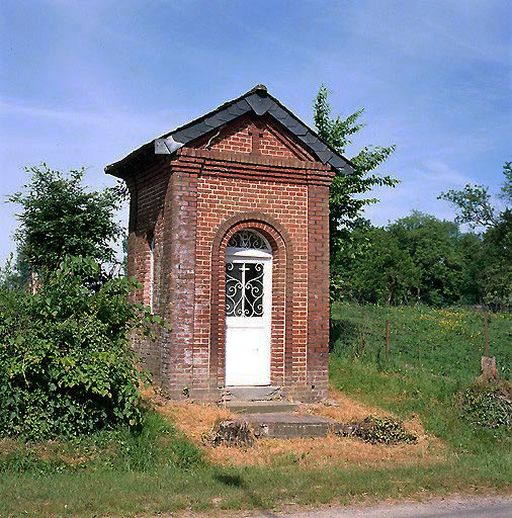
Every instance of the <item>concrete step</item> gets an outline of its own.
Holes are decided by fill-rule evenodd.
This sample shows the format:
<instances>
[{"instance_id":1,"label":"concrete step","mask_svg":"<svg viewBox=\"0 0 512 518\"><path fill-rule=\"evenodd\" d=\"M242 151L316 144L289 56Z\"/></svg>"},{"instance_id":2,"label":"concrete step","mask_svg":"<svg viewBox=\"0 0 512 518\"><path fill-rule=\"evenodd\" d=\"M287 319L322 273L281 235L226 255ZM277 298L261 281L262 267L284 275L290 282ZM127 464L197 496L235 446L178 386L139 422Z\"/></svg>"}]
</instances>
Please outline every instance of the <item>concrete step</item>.
<instances>
[{"instance_id":1,"label":"concrete step","mask_svg":"<svg viewBox=\"0 0 512 518\"><path fill-rule=\"evenodd\" d=\"M296 404L284 400L282 401L252 401L232 400L225 403L225 407L236 413L248 414L277 413L293 412L297 408Z\"/></svg>"},{"instance_id":2,"label":"concrete step","mask_svg":"<svg viewBox=\"0 0 512 518\"><path fill-rule=\"evenodd\" d=\"M245 402L250 401L270 401L281 400L282 398L280 387L274 386L237 386L235 387L225 387L223 396L225 401L235 401L237 400Z\"/></svg>"},{"instance_id":3,"label":"concrete step","mask_svg":"<svg viewBox=\"0 0 512 518\"><path fill-rule=\"evenodd\" d=\"M331 428L336 424L334 420L322 417L310 415L303 415L285 412L275 412L277 413L255 414L245 414L242 418L248 422L253 427L255 434L262 437L281 438L285 439L300 438L325 437Z\"/></svg>"}]
</instances>

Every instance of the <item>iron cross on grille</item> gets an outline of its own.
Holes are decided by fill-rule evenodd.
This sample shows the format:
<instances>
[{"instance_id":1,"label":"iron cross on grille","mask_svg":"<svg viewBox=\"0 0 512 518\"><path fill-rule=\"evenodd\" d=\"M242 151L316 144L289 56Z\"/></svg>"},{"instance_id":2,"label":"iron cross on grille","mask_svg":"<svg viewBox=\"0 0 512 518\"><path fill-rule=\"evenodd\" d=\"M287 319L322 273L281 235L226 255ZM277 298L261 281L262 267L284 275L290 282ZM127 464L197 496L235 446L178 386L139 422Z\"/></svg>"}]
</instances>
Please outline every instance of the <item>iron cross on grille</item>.
<instances>
[{"instance_id":1,"label":"iron cross on grille","mask_svg":"<svg viewBox=\"0 0 512 518\"><path fill-rule=\"evenodd\" d=\"M226 262L226 306L227 316L232 317L259 317L263 316L263 297L264 293L263 278L264 272L263 263L238 263Z\"/></svg>"},{"instance_id":2,"label":"iron cross on grille","mask_svg":"<svg viewBox=\"0 0 512 518\"><path fill-rule=\"evenodd\" d=\"M262 127L253 122L250 126L248 131L252 138L252 149L250 153L255 154L260 152L260 140L264 135L264 131Z\"/></svg>"}]
</instances>

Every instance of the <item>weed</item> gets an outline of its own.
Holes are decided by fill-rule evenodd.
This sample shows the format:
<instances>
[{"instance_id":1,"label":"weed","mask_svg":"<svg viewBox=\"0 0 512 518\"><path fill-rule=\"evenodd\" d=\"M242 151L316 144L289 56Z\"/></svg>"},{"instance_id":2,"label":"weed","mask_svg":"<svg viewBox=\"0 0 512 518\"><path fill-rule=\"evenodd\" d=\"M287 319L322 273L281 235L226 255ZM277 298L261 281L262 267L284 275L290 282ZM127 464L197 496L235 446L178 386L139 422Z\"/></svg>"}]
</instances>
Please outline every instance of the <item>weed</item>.
<instances>
[{"instance_id":1,"label":"weed","mask_svg":"<svg viewBox=\"0 0 512 518\"><path fill-rule=\"evenodd\" d=\"M402 443L409 444L413 444L417 442L417 437L413 434L408 432L403 428L402 423L394 419L387 417L368 416L364 420L346 425L342 425L336 433L343 436L350 437L355 437L372 444L383 444L392 445Z\"/></svg>"}]
</instances>

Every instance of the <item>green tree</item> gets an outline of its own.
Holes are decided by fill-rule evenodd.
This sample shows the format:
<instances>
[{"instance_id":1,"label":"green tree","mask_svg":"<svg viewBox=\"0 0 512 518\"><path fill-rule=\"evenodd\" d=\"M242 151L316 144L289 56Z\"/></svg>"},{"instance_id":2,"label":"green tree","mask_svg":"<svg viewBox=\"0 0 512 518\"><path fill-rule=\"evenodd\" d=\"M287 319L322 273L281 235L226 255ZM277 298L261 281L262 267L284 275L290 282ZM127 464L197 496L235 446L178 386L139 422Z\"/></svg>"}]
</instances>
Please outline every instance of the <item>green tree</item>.
<instances>
[{"instance_id":1,"label":"green tree","mask_svg":"<svg viewBox=\"0 0 512 518\"><path fill-rule=\"evenodd\" d=\"M417 294L417 300L431 305L444 305L458 302L462 299L464 291L469 289L463 284L467 281L465 274L467 268L466 259L461 244L462 235L457 224L446 220L442 221L433 216L416 211L414 211L408 216L400 219L388 226L389 231L397 240L401 249L408 252L420 273L420 281Z\"/></svg>"},{"instance_id":2,"label":"green tree","mask_svg":"<svg viewBox=\"0 0 512 518\"><path fill-rule=\"evenodd\" d=\"M463 257L464 265L464 270L462 273L462 293L459 302L463 304L481 304L483 300L482 281L482 273L485 262L485 254L482 236L474 232L465 232L461 234L458 244L458 247Z\"/></svg>"},{"instance_id":3,"label":"green tree","mask_svg":"<svg viewBox=\"0 0 512 518\"><path fill-rule=\"evenodd\" d=\"M503 170L504 180L499 195L494 200L487 186L467 184L462 190L450 190L441 194L439 198L451 202L457 209L456 221L467 224L474 228L482 228L483 250L483 256L480 271L480 278L484 301L497 309L512 308L512 161L504 163Z\"/></svg>"},{"instance_id":4,"label":"green tree","mask_svg":"<svg viewBox=\"0 0 512 518\"><path fill-rule=\"evenodd\" d=\"M115 262L115 253L112 247L113 242L121 235L122 228L114 219L115 212L119 209L123 197L118 188L108 188L97 191L90 191L83 185L84 169L74 170L66 175L43 164L41 166L26 168L26 172L31 176L30 181L22 190L10 196L9 201L22 205L22 212L17 216L21 224L14 236L17 243L18 261L22 264L28 264L31 270L38 272L56 269L64 257L69 256L89 257L102 263Z\"/></svg>"},{"instance_id":5,"label":"green tree","mask_svg":"<svg viewBox=\"0 0 512 518\"><path fill-rule=\"evenodd\" d=\"M461 224L467 223L473 228L481 227L488 228L496 227L507 215L512 209L512 162L505 162L503 169L503 174L505 178L500 190L499 198L504 201L505 207L500 211L494 202L487 186L467 184L462 190L449 190L440 194L439 199L448 201L454 205L457 209L456 221Z\"/></svg>"},{"instance_id":6,"label":"green tree","mask_svg":"<svg viewBox=\"0 0 512 518\"><path fill-rule=\"evenodd\" d=\"M352 297L361 302L393 305L406 304L414 300L420 284L421 271L415 264L408 251L401 248L398 239L392 234L383 228L373 228L362 231L356 228L353 233L353 243L364 241L363 246L351 271L349 286Z\"/></svg>"},{"instance_id":7,"label":"green tree","mask_svg":"<svg viewBox=\"0 0 512 518\"><path fill-rule=\"evenodd\" d=\"M394 187L398 181L389 175L381 176L372 172L394 152L395 146L364 146L351 160L354 166L353 175L337 174L333 180L330 196L330 235L331 257L331 295L337 297L346 292L345 277L343 273L356 258L358 248L353 243L352 232L361 217L364 207L379 200L366 194L374 187L385 186ZM331 107L328 100L328 89L322 85L314 101L314 122L319 135L336 153L345 154L353 136L366 126L361 120L364 110L360 109L345 118L338 116L331 118Z\"/></svg>"}]
</instances>

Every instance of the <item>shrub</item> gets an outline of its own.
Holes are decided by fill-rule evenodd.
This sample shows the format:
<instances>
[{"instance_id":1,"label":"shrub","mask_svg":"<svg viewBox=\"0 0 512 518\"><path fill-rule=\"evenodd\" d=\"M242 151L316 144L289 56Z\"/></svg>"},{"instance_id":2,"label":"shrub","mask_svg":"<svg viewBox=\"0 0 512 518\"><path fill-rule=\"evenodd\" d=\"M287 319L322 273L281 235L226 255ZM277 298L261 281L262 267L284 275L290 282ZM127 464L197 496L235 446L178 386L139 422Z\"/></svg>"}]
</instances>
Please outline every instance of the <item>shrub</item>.
<instances>
[{"instance_id":1,"label":"shrub","mask_svg":"<svg viewBox=\"0 0 512 518\"><path fill-rule=\"evenodd\" d=\"M59 436L69 437L123 424L135 427L141 424L142 414L139 386L146 378L146 374L137 369L135 356L129 345L129 334L137 327L149 328L152 318L142 307L128 302L128 294L136 286L135 282L122 277L105 281L97 263L92 258L66 257L55 272L49 273L39 291L34 295L5 286L0 287L0 436L18 436L25 440L37 440Z\"/></svg>"},{"instance_id":2,"label":"shrub","mask_svg":"<svg viewBox=\"0 0 512 518\"><path fill-rule=\"evenodd\" d=\"M119 188L108 188L98 191L88 189L83 183L85 169L73 170L67 174L52 169L44 164L24 169L30 176L30 181L22 190L9 196L8 201L21 205L21 212L17 215L20 225L14 235L18 248L18 261L31 271L39 272L56 269L64 257L71 255L95 258L98 262L112 262L115 258L115 251L111 245L122 233L122 229L113 216L120 207L123 194Z\"/></svg>"},{"instance_id":3,"label":"shrub","mask_svg":"<svg viewBox=\"0 0 512 518\"><path fill-rule=\"evenodd\" d=\"M506 429L512 427L512 383L506 382L477 383L465 390L459 398L459 405L461 409L463 417L475 426L483 428L494 429Z\"/></svg>"}]
</instances>

